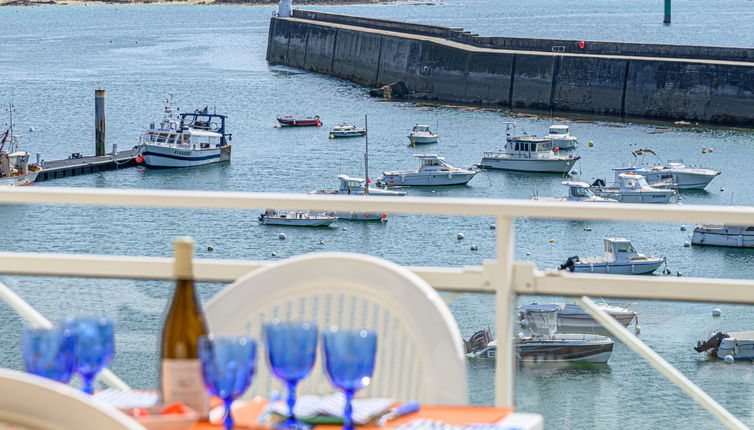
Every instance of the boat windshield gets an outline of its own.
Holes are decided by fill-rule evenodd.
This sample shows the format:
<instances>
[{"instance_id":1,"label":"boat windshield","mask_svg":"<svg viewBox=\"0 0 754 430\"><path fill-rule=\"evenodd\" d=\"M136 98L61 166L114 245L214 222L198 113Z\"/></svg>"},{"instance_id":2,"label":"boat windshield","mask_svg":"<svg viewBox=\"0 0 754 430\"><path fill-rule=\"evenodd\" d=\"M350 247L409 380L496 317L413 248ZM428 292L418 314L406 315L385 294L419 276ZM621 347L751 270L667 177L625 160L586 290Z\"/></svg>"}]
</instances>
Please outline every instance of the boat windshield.
<instances>
[{"instance_id":1,"label":"boat windshield","mask_svg":"<svg viewBox=\"0 0 754 430\"><path fill-rule=\"evenodd\" d=\"M589 197L593 197L594 193L588 188L578 187L572 187L571 190L571 195L574 197L582 197L580 198Z\"/></svg>"},{"instance_id":2,"label":"boat windshield","mask_svg":"<svg viewBox=\"0 0 754 430\"><path fill-rule=\"evenodd\" d=\"M636 253L635 249L632 247L631 243L619 243L617 247L617 251L619 252L632 253Z\"/></svg>"},{"instance_id":3,"label":"boat windshield","mask_svg":"<svg viewBox=\"0 0 754 430\"><path fill-rule=\"evenodd\" d=\"M549 133L552 134L567 134L569 130L568 131L568 127L564 127L552 126L554 127L550 127Z\"/></svg>"},{"instance_id":4,"label":"boat windshield","mask_svg":"<svg viewBox=\"0 0 754 430\"><path fill-rule=\"evenodd\" d=\"M160 132L149 132L147 135L147 141L151 143L162 143L171 144L175 143L180 140L178 133Z\"/></svg>"}]
</instances>

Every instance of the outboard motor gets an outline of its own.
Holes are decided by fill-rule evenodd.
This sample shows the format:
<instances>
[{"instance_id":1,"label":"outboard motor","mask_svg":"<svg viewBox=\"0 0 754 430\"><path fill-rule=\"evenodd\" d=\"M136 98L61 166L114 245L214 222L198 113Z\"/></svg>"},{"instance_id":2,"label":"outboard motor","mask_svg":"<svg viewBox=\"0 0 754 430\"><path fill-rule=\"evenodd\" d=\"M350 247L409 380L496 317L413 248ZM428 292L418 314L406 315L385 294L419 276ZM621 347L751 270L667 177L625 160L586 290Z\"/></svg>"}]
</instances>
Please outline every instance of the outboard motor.
<instances>
[{"instance_id":1,"label":"outboard motor","mask_svg":"<svg viewBox=\"0 0 754 430\"><path fill-rule=\"evenodd\" d=\"M591 186L594 187L604 187L606 184L605 180L599 178L595 180Z\"/></svg>"},{"instance_id":2,"label":"outboard motor","mask_svg":"<svg viewBox=\"0 0 754 430\"><path fill-rule=\"evenodd\" d=\"M720 345L723 339L731 337L727 333L723 332L718 332L713 335L706 341L698 341L697 346L693 349L699 353L709 351L710 356L717 357L717 349Z\"/></svg>"},{"instance_id":3,"label":"outboard motor","mask_svg":"<svg viewBox=\"0 0 754 430\"><path fill-rule=\"evenodd\" d=\"M560 265L558 269L561 270L566 270L566 269L572 272L573 272L575 268L574 265L575 263L580 261L578 256L572 256L567 259L564 263Z\"/></svg>"},{"instance_id":4,"label":"outboard motor","mask_svg":"<svg viewBox=\"0 0 754 430\"><path fill-rule=\"evenodd\" d=\"M493 339L488 327L484 329L476 332L467 340L464 340L464 348L466 354L473 353L481 350L488 346L488 345Z\"/></svg>"}]
</instances>

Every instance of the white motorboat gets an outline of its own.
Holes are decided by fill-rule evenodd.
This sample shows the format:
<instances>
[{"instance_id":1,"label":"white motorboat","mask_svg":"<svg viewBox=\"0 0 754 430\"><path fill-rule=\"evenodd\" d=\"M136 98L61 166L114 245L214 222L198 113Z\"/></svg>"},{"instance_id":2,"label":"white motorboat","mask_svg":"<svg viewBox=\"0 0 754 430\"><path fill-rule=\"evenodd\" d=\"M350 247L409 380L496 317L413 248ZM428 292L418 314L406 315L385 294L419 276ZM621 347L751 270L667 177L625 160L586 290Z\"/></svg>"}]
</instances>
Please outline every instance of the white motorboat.
<instances>
[{"instance_id":1,"label":"white motorboat","mask_svg":"<svg viewBox=\"0 0 754 430\"><path fill-rule=\"evenodd\" d=\"M623 203L637 203L660 204L669 203L671 199L676 192L672 189L660 188L656 188L649 185L644 177L633 172L625 172L626 169L615 169L615 183L606 183L601 179L597 179L591 186L592 191L599 196L616 200Z\"/></svg>"},{"instance_id":2,"label":"white motorboat","mask_svg":"<svg viewBox=\"0 0 754 430\"><path fill-rule=\"evenodd\" d=\"M645 177L649 184L656 187L667 187L681 189L703 189L717 176L722 172L711 169L703 168L694 168L685 166L682 160L676 161L669 161L663 165L648 165L643 158L648 154L656 155L654 151L650 149L638 149L631 152L636 158L636 160L634 172Z\"/></svg>"},{"instance_id":3,"label":"white motorboat","mask_svg":"<svg viewBox=\"0 0 754 430\"><path fill-rule=\"evenodd\" d=\"M666 262L665 257L647 256L636 251L628 239L620 238L604 238L604 243L605 253L604 257L585 258L581 259L577 256L569 257L563 264L559 266L559 270L568 270L572 272L585 273L594 273L632 275L637 275L650 274L656 271L660 266Z\"/></svg>"},{"instance_id":4,"label":"white motorboat","mask_svg":"<svg viewBox=\"0 0 754 430\"><path fill-rule=\"evenodd\" d=\"M711 357L725 360L728 355L734 360L754 360L754 332L750 331L748 332L718 332L714 334L706 341L699 341L694 349L700 353L706 353Z\"/></svg>"},{"instance_id":5,"label":"white motorboat","mask_svg":"<svg viewBox=\"0 0 754 430\"><path fill-rule=\"evenodd\" d=\"M530 309L525 312L526 319L535 323L529 328L529 334L519 333L516 342L517 359L523 362L546 363L561 362L606 363L611 355L614 343L610 337L592 334L576 334L556 333L557 322L557 311L553 309ZM467 357L476 358L492 359L496 358L496 343L487 327L476 333L468 340L464 342Z\"/></svg>"},{"instance_id":6,"label":"white motorboat","mask_svg":"<svg viewBox=\"0 0 754 430\"><path fill-rule=\"evenodd\" d=\"M388 186L431 186L454 185L465 185L476 175L477 171L453 167L444 161L445 159L437 154L413 154L422 161L418 170L410 171L399 171L383 172L377 179L377 183Z\"/></svg>"},{"instance_id":7,"label":"white motorboat","mask_svg":"<svg viewBox=\"0 0 754 430\"><path fill-rule=\"evenodd\" d=\"M314 190L308 193L310 194L341 195L353 195L386 196L404 196L408 193L401 191L396 191L370 186L368 187L365 179L340 174L338 178L340 182L340 188L336 190L326 189ZM366 213L343 211L333 211L327 213L340 219L358 221L384 221L387 219L386 214L382 212Z\"/></svg>"},{"instance_id":8,"label":"white motorboat","mask_svg":"<svg viewBox=\"0 0 754 430\"><path fill-rule=\"evenodd\" d=\"M290 211L277 211L273 209L267 209L264 213L260 215L258 219L261 224L268 225L293 226L310 227L327 227L337 220L336 217L328 215L324 212L316 213L312 213L309 211L300 210Z\"/></svg>"},{"instance_id":9,"label":"white motorboat","mask_svg":"<svg viewBox=\"0 0 754 430\"><path fill-rule=\"evenodd\" d=\"M728 247L743 248L754 248L754 226L709 225L699 225L694 228L691 241L691 245Z\"/></svg>"},{"instance_id":10,"label":"white motorboat","mask_svg":"<svg viewBox=\"0 0 754 430\"><path fill-rule=\"evenodd\" d=\"M524 327L534 323L526 318L526 311L530 309L554 309L557 313L557 332L579 332L599 330L605 329L585 311L578 305L571 303L538 304L534 303L519 307L519 320ZM629 326L633 322L638 320L637 312L628 306L623 307L611 305L607 303L601 303L597 305L609 315L615 319L625 327Z\"/></svg>"},{"instance_id":11,"label":"white motorboat","mask_svg":"<svg viewBox=\"0 0 754 430\"><path fill-rule=\"evenodd\" d=\"M363 128L360 128L353 125L346 124L342 124L332 128L330 132L330 137L333 138L361 137L365 135L367 131Z\"/></svg>"},{"instance_id":12,"label":"white motorboat","mask_svg":"<svg viewBox=\"0 0 754 430\"><path fill-rule=\"evenodd\" d=\"M617 203L617 200L596 196L592 191L590 187L587 183L575 181L565 181L561 183L569 188L568 196L563 198L534 196L530 200L547 201L566 201L585 202L608 203Z\"/></svg>"},{"instance_id":13,"label":"white motorboat","mask_svg":"<svg viewBox=\"0 0 754 430\"><path fill-rule=\"evenodd\" d=\"M13 116L14 108L12 104L7 108L10 116L8 129L4 132L0 134L0 186L22 186L34 183L40 171L42 170L40 166L29 162L30 153L19 150L18 145L19 136L13 133Z\"/></svg>"},{"instance_id":14,"label":"white motorboat","mask_svg":"<svg viewBox=\"0 0 754 430\"><path fill-rule=\"evenodd\" d=\"M229 161L231 156L230 134L225 134L225 124L226 116L208 112L208 108L197 110L192 113L180 113L177 118L173 113L179 110L172 107L173 102L172 93L167 101L164 111L164 116L158 128L152 123L149 129L140 137L140 155L147 167L164 168L191 167L220 162Z\"/></svg>"},{"instance_id":15,"label":"white motorboat","mask_svg":"<svg viewBox=\"0 0 754 430\"><path fill-rule=\"evenodd\" d=\"M553 144L551 140L538 138L534 136L521 136L523 137L508 138L504 149L497 151L485 152L479 166L484 168L532 172L539 172L567 174L575 163L580 157L576 155L560 155L553 150Z\"/></svg>"},{"instance_id":16,"label":"white motorboat","mask_svg":"<svg viewBox=\"0 0 754 430\"><path fill-rule=\"evenodd\" d=\"M575 149L578 145L578 141L576 137L570 135L569 130L569 126L565 125L551 125L549 128L549 132L548 137L552 142L554 147L558 147L560 149Z\"/></svg>"},{"instance_id":17,"label":"white motorboat","mask_svg":"<svg viewBox=\"0 0 754 430\"><path fill-rule=\"evenodd\" d=\"M439 138L439 134L433 133L430 129L428 125L423 125L417 124L412 128L411 132L407 136L409 140L411 145L424 144L430 144L437 143Z\"/></svg>"}]
</instances>

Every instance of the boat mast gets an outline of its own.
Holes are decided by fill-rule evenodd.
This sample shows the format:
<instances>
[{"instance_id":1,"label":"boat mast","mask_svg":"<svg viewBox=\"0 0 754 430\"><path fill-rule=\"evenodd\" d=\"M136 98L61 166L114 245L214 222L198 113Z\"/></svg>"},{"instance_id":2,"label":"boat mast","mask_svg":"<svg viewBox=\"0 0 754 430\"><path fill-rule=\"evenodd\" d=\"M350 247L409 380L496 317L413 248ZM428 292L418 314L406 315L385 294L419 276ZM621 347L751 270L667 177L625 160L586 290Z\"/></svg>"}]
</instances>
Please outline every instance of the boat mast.
<instances>
[{"instance_id":1,"label":"boat mast","mask_svg":"<svg viewBox=\"0 0 754 430\"><path fill-rule=\"evenodd\" d=\"M0 151L2 151L4 146L7 141L9 145L9 150L6 152L11 153L15 151L14 145L13 128L13 114L15 111L13 103L11 102L6 110L9 114L9 119L8 128L5 136L0 143Z\"/></svg>"},{"instance_id":2,"label":"boat mast","mask_svg":"<svg viewBox=\"0 0 754 430\"><path fill-rule=\"evenodd\" d=\"M365 152L364 156L365 162L364 164L365 168L365 195L368 195L369 184L368 167L368 119L366 114L365 116Z\"/></svg>"}]
</instances>

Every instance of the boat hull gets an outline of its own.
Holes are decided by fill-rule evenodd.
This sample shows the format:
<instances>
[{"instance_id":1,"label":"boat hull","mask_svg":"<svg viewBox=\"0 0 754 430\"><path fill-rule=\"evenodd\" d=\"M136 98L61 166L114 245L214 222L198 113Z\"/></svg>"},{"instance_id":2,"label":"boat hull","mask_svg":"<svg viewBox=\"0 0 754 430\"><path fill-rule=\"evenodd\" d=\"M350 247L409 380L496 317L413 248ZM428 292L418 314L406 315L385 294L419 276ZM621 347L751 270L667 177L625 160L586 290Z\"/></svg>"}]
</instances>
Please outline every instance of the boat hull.
<instances>
[{"instance_id":1,"label":"boat hull","mask_svg":"<svg viewBox=\"0 0 754 430\"><path fill-rule=\"evenodd\" d=\"M22 186L29 185L35 182L37 177L41 170L41 168L36 168L38 169L25 175L4 178L0 178L0 186Z\"/></svg>"},{"instance_id":2,"label":"boat hull","mask_svg":"<svg viewBox=\"0 0 754 430\"><path fill-rule=\"evenodd\" d=\"M663 204L669 203L673 195L673 190L658 190L646 192L639 192L631 191L625 192L605 190L594 186L593 191L597 196L613 199L623 203Z\"/></svg>"},{"instance_id":3,"label":"boat hull","mask_svg":"<svg viewBox=\"0 0 754 430\"><path fill-rule=\"evenodd\" d=\"M310 126L321 126L321 121L317 118L296 119L294 118L277 118L277 120L282 127Z\"/></svg>"},{"instance_id":4,"label":"boat hull","mask_svg":"<svg viewBox=\"0 0 754 430\"><path fill-rule=\"evenodd\" d=\"M576 262L573 266L573 272L580 273L593 273L610 274L633 275L641 275L650 274L656 271L665 261L661 259L656 260L640 261L629 263L609 263L602 262L594 263Z\"/></svg>"},{"instance_id":5,"label":"boat hull","mask_svg":"<svg viewBox=\"0 0 754 430\"><path fill-rule=\"evenodd\" d=\"M364 131L354 131L350 132L332 132L330 133L333 138L344 138L357 137L361 137L365 136L366 132Z\"/></svg>"},{"instance_id":6,"label":"boat hull","mask_svg":"<svg viewBox=\"0 0 754 430\"><path fill-rule=\"evenodd\" d=\"M229 161L231 157L231 145L227 145L219 148L205 149L200 150L176 148L164 146L146 144L143 147L141 154L143 156L145 165L151 168L171 168L192 167L221 162Z\"/></svg>"},{"instance_id":7,"label":"boat hull","mask_svg":"<svg viewBox=\"0 0 754 430\"><path fill-rule=\"evenodd\" d=\"M420 144L433 144L438 142L439 136L414 136L408 135L410 136L407 136L410 143L411 144L415 145Z\"/></svg>"},{"instance_id":8,"label":"boat hull","mask_svg":"<svg viewBox=\"0 0 754 430\"><path fill-rule=\"evenodd\" d=\"M553 173L563 174L568 173L579 157L556 159L525 159L502 157L484 157L479 165L484 168L493 169L530 172Z\"/></svg>"},{"instance_id":9,"label":"boat hull","mask_svg":"<svg viewBox=\"0 0 754 430\"><path fill-rule=\"evenodd\" d=\"M571 334L556 334L552 339L530 340L519 340L516 345L517 361L531 363L607 363L612 353L613 341L606 337L595 335ZM468 357L486 359L497 359L496 345L491 344L476 352L467 354ZM593 338L602 340L585 340Z\"/></svg>"},{"instance_id":10,"label":"boat hull","mask_svg":"<svg viewBox=\"0 0 754 430\"><path fill-rule=\"evenodd\" d=\"M718 230L712 229L696 228L693 233L691 241L691 245L706 246L733 247L734 248L754 248L754 231L748 232L749 234L735 234L725 233L723 229Z\"/></svg>"},{"instance_id":11,"label":"boat hull","mask_svg":"<svg viewBox=\"0 0 754 430\"><path fill-rule=\"evenodd\" d=\"M730 355L736 360L750 360L754 359L754 340L748 339L727 338L722 340L716 351L717 358L722 359L726 356Z\"/></svg>"},{"instance_id":12,"label":"boat hull","mask_svg":"<svg viewBox=\"0 0 754 430\"><path fill-rule=\"evenodd\" d=\"M289 219L273 217L263 217L258 221L264 225L268 225L300 227L328 227L336 221L336 218L307 219Z\"/></svg>"},{"instance_id":13,"label":"boat hull","mask_svg":"<svg viewBox=\"0 0 754 430\"><path fill-rule=\"evenodd\" d=\"M586 313L578 314L564 315L558 312L557 322L558 332L576 332L580 330L604 330L603 326ZM635 314L626 313L618 314L609 313L609 315L625 327L627 327L635 320L636 316Z\"/></svg>"},{"instance_id":14,"label":"boat hull","mask_svg":"<svg viewBox=\"0 0 754 430\"><path fill-rule=\"evenodd\" d=\"M341 211L339 212L328 212L328 216L333 216L339 219L345 220L356 221L365 221L369 222L378 221L386 222L387 218L386 214L382 213L351 212Z\"/></svg>"},{"instance_id":15,"label":"boat hull","mask_svg":"<svg viewBox=\"0 0 754 430\"><path fill-rule=\"evenodd\" d=\"M468 173L449 173L427 174L408 173L406 174L386 174L379 181L388 186L433 186L456 185L465 185L475 176L477 172L472 172Z\"/></svg>"},{"instance_id":16,"label":"boat hull","mask_svg":"<svg viewBox=\"0 0 754 430\"><path fill-rule=\"evenodd\" d=\"M672 188L681 189L705 189L709 184L719 173L712 173L692 172L659 170L657 171L639 169L636 173L644 176L649 183L657 183L669 180L672 180Z\"/></svg>"}]
</instances>

